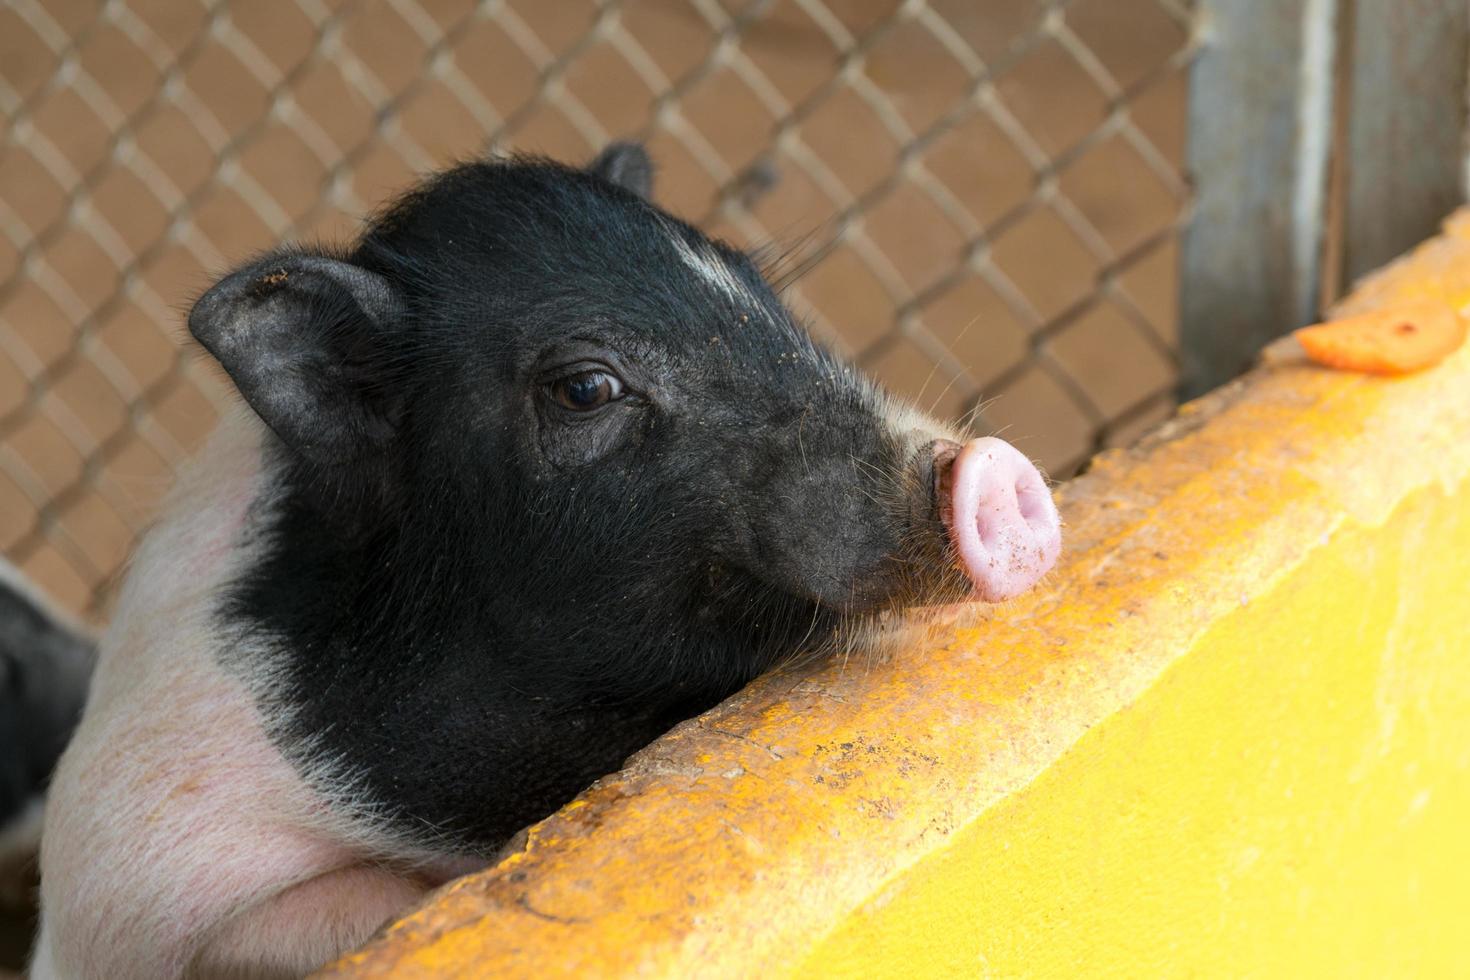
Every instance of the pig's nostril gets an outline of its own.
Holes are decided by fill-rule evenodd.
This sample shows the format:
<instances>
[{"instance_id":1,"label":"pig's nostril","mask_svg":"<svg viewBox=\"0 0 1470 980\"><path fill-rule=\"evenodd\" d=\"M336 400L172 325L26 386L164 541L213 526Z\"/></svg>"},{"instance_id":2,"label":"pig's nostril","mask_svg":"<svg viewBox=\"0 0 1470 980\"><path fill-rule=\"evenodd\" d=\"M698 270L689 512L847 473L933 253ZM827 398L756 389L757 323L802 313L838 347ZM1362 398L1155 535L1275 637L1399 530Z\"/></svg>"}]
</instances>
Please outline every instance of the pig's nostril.
<instances>
[{"instance_id":1,"label":"pig's nostril","mask_svg":"<svg viewBox=\"0 0 1470 980\"><path fill-rule=\"evenodd\" d=\"M1034 485L1028 481L1022 481L1016 488L1016 497L1021 515L1028 524L1034 524L1042 521L1049 522L1053 505L1049 492L1044 485Z\"/></svg>"}]
</instances>

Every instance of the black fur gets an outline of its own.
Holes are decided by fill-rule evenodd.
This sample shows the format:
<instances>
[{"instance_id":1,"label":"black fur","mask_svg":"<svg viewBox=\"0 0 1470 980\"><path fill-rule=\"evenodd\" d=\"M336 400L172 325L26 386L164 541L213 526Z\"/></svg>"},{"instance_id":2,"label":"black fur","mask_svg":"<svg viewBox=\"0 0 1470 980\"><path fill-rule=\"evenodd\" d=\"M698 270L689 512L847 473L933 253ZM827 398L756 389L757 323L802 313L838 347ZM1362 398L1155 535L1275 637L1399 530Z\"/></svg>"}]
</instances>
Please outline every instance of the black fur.
<instances>
[{"instance_id":1,"label":"black fur","mask_svg":"<svg viewBox=\"0 0 1470 980\"><path fill-rule=\"evenodd\" d=\"M272 650L284 682L261 689L280 744L303 769L325 758L354 776L396 830L460 850L487 852L530 821L545 815L677 721L712 705L776 662L831 635L844 618L912 599L914 542L932 559L940 534L925 476L904 433L889 433L876 391L799 329L746 257L659 211L643 199L636 159L609 168L605 153L593 173L539 161L469 163L433 179L377 218L351 253L334 257L289 252L263 258L204 297L190 326L213 351L223 323L235 332L223 363L281 441L271 453L283 498L257 517L266 556L231 592L221 614L243 641L224 655L247 677L260 677L259 640ZM723 287L689 266L690 251L732 277ZM619 395L593 411L575 411L567 401L613 392ZM376 316L355 292L364 281L387 316ZM331 438L312 436L313 418Z\"/></svg>"},{"instance_id":2,"label":"black fur","mask_svg":"<svg viewBox=\"0 0 1470 980\"><path fill-rule=\"evenodd\" d=\"M0 747L0 832L22 814L29 804L41 798L56 763L80 717L95 656L93 641L43 608L32 596L13 587L0 574Z\"/></svg>"}]
</instances>

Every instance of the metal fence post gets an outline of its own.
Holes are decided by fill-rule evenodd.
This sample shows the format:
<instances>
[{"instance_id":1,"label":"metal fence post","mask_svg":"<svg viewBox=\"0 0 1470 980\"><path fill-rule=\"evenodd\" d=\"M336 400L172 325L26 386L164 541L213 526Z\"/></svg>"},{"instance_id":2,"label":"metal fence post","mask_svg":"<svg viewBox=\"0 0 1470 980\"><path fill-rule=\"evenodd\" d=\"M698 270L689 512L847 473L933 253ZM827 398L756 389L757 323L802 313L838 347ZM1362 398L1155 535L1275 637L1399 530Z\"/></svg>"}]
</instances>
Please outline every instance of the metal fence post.
<instances>
[{"instance_id":1,"label":"metal fence post","mask_svg":"<svg viewBox=\"0 0 1470 980\"><path fill-rule=\"evenodd\" d=\"M1331 146L1336 0L1206 0L1202 7L1202 45L1191 71L1187 163L1196 185L1195 208L1183 240L1181 284L1181 391L1186 398L1198 395L1233 377L1248 365L1261 345L1283 330L1312 320L1318 307L1327 169Z\"/></svg>"}]
</instances>

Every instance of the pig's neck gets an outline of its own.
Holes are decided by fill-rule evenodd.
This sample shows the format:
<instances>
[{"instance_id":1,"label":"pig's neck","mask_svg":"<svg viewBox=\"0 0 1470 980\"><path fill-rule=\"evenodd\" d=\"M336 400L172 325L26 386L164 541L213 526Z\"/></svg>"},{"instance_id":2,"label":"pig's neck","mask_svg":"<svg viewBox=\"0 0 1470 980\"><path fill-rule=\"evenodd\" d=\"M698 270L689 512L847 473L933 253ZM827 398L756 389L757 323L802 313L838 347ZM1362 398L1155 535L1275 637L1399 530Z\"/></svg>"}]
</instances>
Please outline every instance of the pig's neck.
<instances>
[{"instance_id":1,"label":"pig's neck","mask_svg":"<svg viewBox=\"0 0 1470 980\"><path fill-rule=\"evenodd\" d=\"M457 565L395 527L345 530L324 520L320 503L278 473L266 482L274 488L254 532L266 542L256 561L221 597L225 629L247 641L224 646L225 667L247 679L271 725L271 736L300 773L331 799L376 824L373 830L434 851L489 853L518 829L554 810L676 722L714 704L734 688L726 683L715 689L650 691L639 702L598 703L600 691L555 690L548 676L556 667L527 663L513 655L499 625L496 603L457 576ZM281 466L267 450L267 468Z\"/></svg>"}]
</instances>

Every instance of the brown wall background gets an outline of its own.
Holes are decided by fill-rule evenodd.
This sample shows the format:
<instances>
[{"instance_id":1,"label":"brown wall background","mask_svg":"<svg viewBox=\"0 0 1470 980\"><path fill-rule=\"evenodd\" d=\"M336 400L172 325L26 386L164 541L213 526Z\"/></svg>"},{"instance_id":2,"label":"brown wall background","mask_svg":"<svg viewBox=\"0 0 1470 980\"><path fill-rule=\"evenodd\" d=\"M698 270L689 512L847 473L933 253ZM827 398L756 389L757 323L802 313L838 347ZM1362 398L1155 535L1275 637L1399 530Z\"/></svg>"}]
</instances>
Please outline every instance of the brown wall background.
<instances>
[{"instance_id":1,"label":"brown wall background","mask_svg":"<svg viewBox=\"0 0 1470 980\"><path fill-rule=\"evenodd\" d=\"M1128 442L1171 410L1176 376L1176 237L1189 196L1181 173L1186 69L1194 44L1188 0L632 0L598 3L587 0L6 0L0 14L0 550L69 606L99 618L131 545L182 461L232 398L215 371L183 345L182 314L215 274L284 238L346 238L366 211L428 169L489 149L585 160L610 138L644 137L661 168L655 196L670 209L741 245L775 248L790 301L820 335L922 407L1001 433L1062 478L1100 447Z\"/></svg>"}]
</instances>

